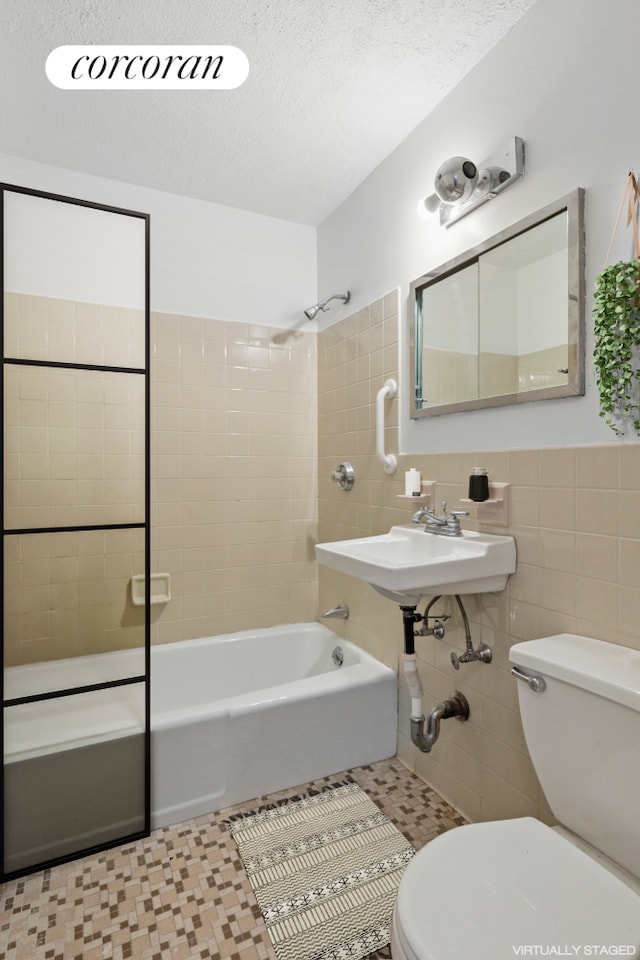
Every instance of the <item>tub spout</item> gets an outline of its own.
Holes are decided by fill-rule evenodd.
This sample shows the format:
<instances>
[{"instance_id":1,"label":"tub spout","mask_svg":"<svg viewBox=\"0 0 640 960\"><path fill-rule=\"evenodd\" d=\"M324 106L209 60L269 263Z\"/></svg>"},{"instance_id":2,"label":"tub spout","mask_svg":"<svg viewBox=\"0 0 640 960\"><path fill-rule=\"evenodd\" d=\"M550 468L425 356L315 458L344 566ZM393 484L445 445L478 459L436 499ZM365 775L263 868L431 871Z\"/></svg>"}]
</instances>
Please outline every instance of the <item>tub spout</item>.
<instances>
[{"instance_id":1,"label":"tub spout","mask_svg":"<svg viewBox=\"0 0 640 960\"><path fill-rule=\"evenodd\" d=\"M321 614L321 619L329 619L333 618L340 619L349 619L349 607L345 604L338 604L337 606L326 611Z\"/></svg>"},{"instance_id":2,"label":"tub spout","mask_svg":"<svg viewBox=\"0 0 640 960\"><path fill-rule=\"evenodd\" d=\"M469 716L469 705L463 694L455 690L447 700L436 705L429 714L426 723L426 733L424 729L425 719L424 715L420 717L410 716L411 734L411 741L423 752L430 752L440 733L440 721L453 717L461 721L466 721Z\"/></svg>"}]
</instances>

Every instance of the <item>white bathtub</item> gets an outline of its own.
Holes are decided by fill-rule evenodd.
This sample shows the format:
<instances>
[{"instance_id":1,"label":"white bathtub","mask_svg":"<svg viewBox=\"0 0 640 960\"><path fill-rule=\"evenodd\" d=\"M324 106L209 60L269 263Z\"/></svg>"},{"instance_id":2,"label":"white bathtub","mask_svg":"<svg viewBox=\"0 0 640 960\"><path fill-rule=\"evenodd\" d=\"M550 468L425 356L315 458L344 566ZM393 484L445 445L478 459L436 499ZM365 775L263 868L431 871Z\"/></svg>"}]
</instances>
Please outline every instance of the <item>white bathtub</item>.
<instances>
[{"instance_id":1,"label":"white bathtub","mask_svg":"<svg viewBox=\"0 0 640 960\"><path fill-rule=\"evenodd\" d=\"M157 646L152 651L152 826L166 825L346 769L395 755L397 719L395 672L317 623L304 623ZM331 652L339 645L344 655L342 666L334 665Z\"/></svg>"},{"instance_id":2,"label":"white bathtub","mask_svg":"<svg viewBox=\"0 0 640 960\"><path fill-rule=\"evenodd\" d=\"M163 826L346 769L389 757L396 753L396 677L393 671L318 623L303 623L152 647L151 681L152 699L151 786L152 827ZM83 822L73 804L59 801L69 815L63 820L51 821L48 801L45 812L34 810L16 830L16 870L22 865L23 851L33 843L33 821L42 827L37 842L43 860L64 854L73 841L59 841L59 833L77 829L85 847L142 828L137 819L143 787L139 775L144 706L140 684L12 707L5 728L5 762L15 765L9 779L16 782L15 810L22 809L24 792L34 794L44 768L51 770L47 796L84 771L98 797L85 805ZM132 650L8 669L5 674L5 695L9 698L140 674L144 665L143 651ZM111 822L109 812L117 808L116 781L131 783L131 796ZM111 764L130 764L111 776L103 760L100 783L91 756L104 757L110 750ZM339 645L344 657L341 667L332 662L332 651Z\"/></svg>"}]
</instances>

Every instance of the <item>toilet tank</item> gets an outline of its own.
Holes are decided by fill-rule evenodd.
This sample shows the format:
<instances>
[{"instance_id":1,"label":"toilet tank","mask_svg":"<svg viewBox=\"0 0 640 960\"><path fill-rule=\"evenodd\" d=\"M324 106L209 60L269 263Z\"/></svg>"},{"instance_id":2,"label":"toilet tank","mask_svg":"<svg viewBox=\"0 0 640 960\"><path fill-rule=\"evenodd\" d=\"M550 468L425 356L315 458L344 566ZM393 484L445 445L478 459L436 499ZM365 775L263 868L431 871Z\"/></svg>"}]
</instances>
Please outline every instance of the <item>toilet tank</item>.
<instances>
[{"instance_id":1,"label":"toilet tank","mask_svg":"<svg viewBox=\"0 0 640 960\"><path fill-rule=\"evenodd\" d=\"M560 823L636 876L640 874L640 652L606 642L570 633L514 644L509 655L512 664L524 673L543 677L546 683L545 691L535 693L524 680L517 681L523 728L530 755L551 810Z\"/></svg>"}]
</instances>

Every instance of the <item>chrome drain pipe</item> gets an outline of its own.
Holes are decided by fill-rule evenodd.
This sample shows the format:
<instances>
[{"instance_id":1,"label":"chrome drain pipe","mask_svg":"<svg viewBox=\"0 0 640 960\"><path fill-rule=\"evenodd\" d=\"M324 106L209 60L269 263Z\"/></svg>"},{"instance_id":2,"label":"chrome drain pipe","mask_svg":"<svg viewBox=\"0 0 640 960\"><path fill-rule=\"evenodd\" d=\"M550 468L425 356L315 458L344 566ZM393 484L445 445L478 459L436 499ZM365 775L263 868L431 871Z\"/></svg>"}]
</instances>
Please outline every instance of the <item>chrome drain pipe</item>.
<instances>
[{"instance_id":1,"label":"chrome drain pipe","mask_svg":"<svg viewBox=\"0 0 640 960\"><path fill-rule=\"evenodd\" d=\"M412 742L423 752L429 753L439 736L441 721L453 717L463 722L469 718L470 711L468 703L463 694L455 690L446 701L438 703L432 710L426 721L426 733L425 728L425 716L418 717L410 716L411 738Z\"/></svg>"},{"instance_id":2,"label":"chrome drain pipe","mask_svg":"<svg viewBox=\"0 0 640 960\"><path fill-rule=\"evenodd\" d=\"M440 597L436 597L429 604L423 617L417 613L416 606L401 606L404 631L404 652L402 658L405 676L411 701L410 710L410 718L411 740L422 752L429 753L439 736L441 721L452 717L465 722L470 714L468 702L462 693L455 691L444 702L436 704L427 718L425 731L425 718L423 710L423 690L418 671L414 643L414 639L416 635L415 624L422 621L428 621L430 608ZM444 628L438 621L435 627L424 631L439 637L440 630L444 635Z\"/></svg>"}]
</instances>

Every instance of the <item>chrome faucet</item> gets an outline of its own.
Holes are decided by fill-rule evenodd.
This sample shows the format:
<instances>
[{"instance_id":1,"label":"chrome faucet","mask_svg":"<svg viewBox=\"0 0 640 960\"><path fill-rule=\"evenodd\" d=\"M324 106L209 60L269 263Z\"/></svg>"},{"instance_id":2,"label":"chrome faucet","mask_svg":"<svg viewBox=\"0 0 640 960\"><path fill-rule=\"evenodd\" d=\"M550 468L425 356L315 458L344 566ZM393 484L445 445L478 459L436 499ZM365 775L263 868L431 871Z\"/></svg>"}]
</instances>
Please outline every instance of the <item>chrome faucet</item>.
<instances>
[{"instance_id":1,"label":"chrome faucet","mask_svg":"<svg viewBox=\"0 0 640 960\"><path fill-rule=\"evenodd\" d=\"M321 614L321 619L331 619L329 618L345 619L345 620L349 618L349 606L340 602L337 606L326 611Z\"/></svg>"},{"instance_id":2,"label":"chrome faucet","mask_svg":"<svg viewBox=\"0 0 640 960\"><path fill-rule=\"evenodd\" d=\"M430 533L447 536L462 536L462 530L459 520L459 516L469 516L468 511L452 511L447 515L447 504L444 500L441 505L442 507L442 513L439 517L433 508L429 507L422 507L412 516L411 523L418 526L424 518L424 531Z\"/></svg>"},{"instance_id":3,"label":"chrome faucet","mask_svg":"<svg viewBox=\"0 0 640 960\"><path fill-rule=\"evenodd\" d=\"M411 523L414 525L419 525L423 518L428 515L431 508L429 508L422 506L414 513L411 519Z\"/></svg>"}]
</instances>

